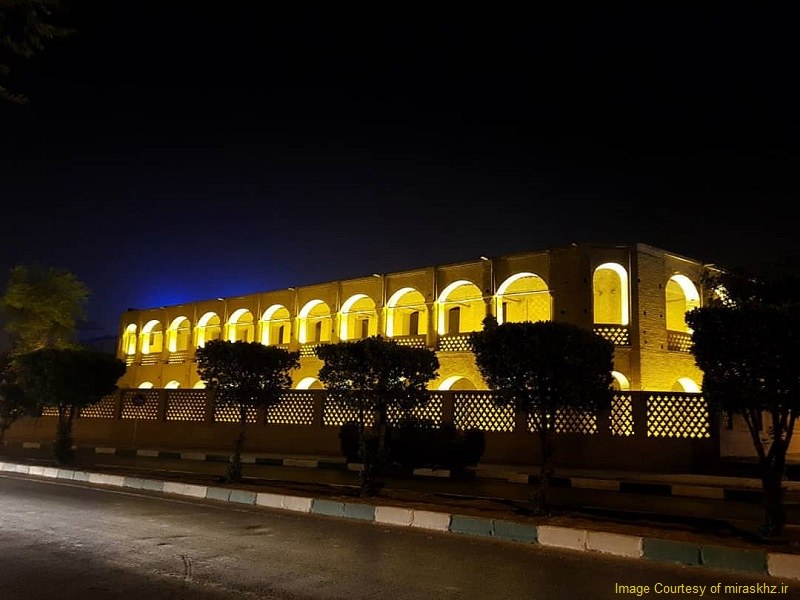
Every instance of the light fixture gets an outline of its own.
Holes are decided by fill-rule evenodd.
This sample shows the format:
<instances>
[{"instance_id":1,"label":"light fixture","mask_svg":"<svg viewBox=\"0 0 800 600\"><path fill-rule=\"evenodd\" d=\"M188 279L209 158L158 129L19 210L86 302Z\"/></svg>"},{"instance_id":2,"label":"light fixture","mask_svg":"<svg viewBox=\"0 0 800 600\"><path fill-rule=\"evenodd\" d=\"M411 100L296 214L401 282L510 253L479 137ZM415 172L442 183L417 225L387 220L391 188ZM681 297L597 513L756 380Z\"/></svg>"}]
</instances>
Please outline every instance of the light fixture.
<instances>
[{"instance_id":1,"label":"light fixture","mask_svg":"<svg viewBox=\"0 0 800 600\"><path fill-rule=\"evenodd\" d=\"M375 277L379 277L377 278L381 277L381 274L377 273L373 273L372 276Z\"/></svg>"},{"instance_id":2,"label":"light fixture","mask_svg":"<svg viewBox=\"0 0 800 600\"><path fill-rule=\"evenodd\" d=\"M217 297L217 300L220 301L224 301L224 298L220 297Z\"/></svg>"},{"instance_id":3,"label":"light fixture","mask_svg":"<svg viewBox=\"0 0 800 600\"><path fill-rule=\"evenodd\" d=\"M490 260L490 258L482 255L481 254L480 259L486 261Z\"/></svg>"}]
</instances>

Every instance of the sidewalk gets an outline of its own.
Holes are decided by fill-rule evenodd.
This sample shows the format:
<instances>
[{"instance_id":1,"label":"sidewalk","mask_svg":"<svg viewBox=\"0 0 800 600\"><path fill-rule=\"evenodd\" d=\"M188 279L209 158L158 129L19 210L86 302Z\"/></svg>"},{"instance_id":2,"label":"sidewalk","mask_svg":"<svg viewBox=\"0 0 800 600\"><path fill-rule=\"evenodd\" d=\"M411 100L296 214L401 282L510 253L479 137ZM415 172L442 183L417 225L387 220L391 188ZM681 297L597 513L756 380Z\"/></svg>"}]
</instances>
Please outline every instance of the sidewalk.
<instances>
[{"instance_id":1,"label":"sidewalk","mask_svg":"<svg viewBox=\"0 0 800 600\"><path fill-rule=\"evenodd\" d=\"M176 495L202 501L222 502L366 521L381 525L421 528L444 533L488 537L512 543L533 544L585 552L597 552L630 558L683 564L695 567L757 573L800 583L800 531L791 531L781 543L767 544L750 541L729 531L706 531L655 522L601 518L562 509L546 517L532 515L524 502L487 498L448 495L420 489L384 489L378 497L359 498L357 485L325 483L315 476L324 473L325 467L342 469L344 461L321 457L249 455L247 460L274 460L309 473L305 481L247 477L238 485L222 484L219 476L225 468L219 456L196 452L180 459L194 466L195 470L159 470L181 453L162 459L151 455L159 450L140 451L141 461L132 465L77 466L73 469L58 468L46 459L2 458L0 471L20 476L70 481L83 485L110 486L140 493ZM110 449L104 449L95 455L99 458L111 455ZM492 466L498 473L507 467ZM596 472L580 472L582 476Z\"/></svg>"}]
</instances>

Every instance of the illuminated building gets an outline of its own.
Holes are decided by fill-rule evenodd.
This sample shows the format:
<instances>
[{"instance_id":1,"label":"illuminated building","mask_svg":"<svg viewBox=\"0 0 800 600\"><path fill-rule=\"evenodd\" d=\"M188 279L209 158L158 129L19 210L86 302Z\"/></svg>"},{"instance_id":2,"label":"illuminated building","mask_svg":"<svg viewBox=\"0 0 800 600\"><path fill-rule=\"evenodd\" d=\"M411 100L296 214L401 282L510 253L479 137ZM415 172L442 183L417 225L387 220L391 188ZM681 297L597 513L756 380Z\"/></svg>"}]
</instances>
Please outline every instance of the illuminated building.
<instances>
[{"instance_id":1,"label":"illuminated building","mask_svg":"<svg viewBox=\"0 0 800 600\"><path fill-rule=\"evenodd\" d=\"M246 296L205 300L165 307L126 311L122 316L119 355L129 365L120 387L202 388L193 359L195 349L213 339L254 341L301 351L301 369L293 374L296 388L313 389L321 387L316 377L321 363L314 354L314 346L379 334L403 344L435 349L440 362L439 378L432 383L431 390L486 390L467 345L467 333L481 329L483 318L491 313L501 322L560 320L588 328L615 343L615 386L622 390L699 392L702 375L689 352L690 334L684 319L685 312L701 304L706 293L702 281L710 266L645 244L624 245L577 244L564 247L461 262L251 294Z\"/></svg>"}]
</instances>

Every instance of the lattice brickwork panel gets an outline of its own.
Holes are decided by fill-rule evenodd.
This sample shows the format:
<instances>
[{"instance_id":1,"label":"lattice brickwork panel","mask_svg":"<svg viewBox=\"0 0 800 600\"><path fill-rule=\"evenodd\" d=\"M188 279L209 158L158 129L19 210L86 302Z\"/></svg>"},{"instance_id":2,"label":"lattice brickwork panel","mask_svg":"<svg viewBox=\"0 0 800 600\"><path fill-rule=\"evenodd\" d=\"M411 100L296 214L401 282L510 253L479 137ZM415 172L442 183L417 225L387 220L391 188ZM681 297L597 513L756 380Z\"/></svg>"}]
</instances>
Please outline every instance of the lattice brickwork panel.
<instances>
[{"instance_id":1,"label":"lattice brickwork panel","mask_svg":"<svg viewBox=\"0 0 800 600\"><path fill-rule=\"evenodd\" d=\"M130 366L134 364L135 360L135 356L133 355L127 355L125 358L125 362L126 366Z\"/></svg>"},{"instance_id":2,"label":"lattice brickwork panel","mask_svg":"<svg viewBox=\"0 0 800 600\"><path fill-rule=\"evenodd\" d=\"M513 432L515 421L515 415L512 407L499 407L495 405L492 392L469 391L471 392L455 392L454 397L454 421L456 428L464 430L474 428L486 431Z\"/></svg>"},{"instance_id":3,"label":"lattice brickwork panel","mask_svg":"<svg viewBox=\"0 0 800 600\"><path fill-rule=\"evenodd\" d=\"M206 408L208 400L205 390L176 389L167 391L167 402L166 421L204 422L206 415Z\"/></svg>"},{"instance_id":4,"label":"lattice brickwork panel","mask_svg":"<svg viewBox=\"0 0 800 600\"><path fill-rule=\"evenodd\" d=\"M470 352L471 348L469 345L469 334L454 334L441 336L438 341L437 350L447 352Z\"/></svg>"},{"instance_id":5,"label":"lattice brickwork panel","mask_svg":"<svg viewBox=\"0 0 800 600\"><path fill-rule=\"evenodd\" d=\"M161 354L148 354L142 356L140 362L141 366L150 366L158 364L161 357Z\"/></svg>"},{"instance_id":6,"label":"lattice brickwork panel","mask_svg":"<svg viewBox=\"0 0 800 600\"><path fill-rule=\"evenodd\" d=\"M616 346L630 346L630 338L628 326L603 324L596 324L594 327L594 332L598 335L611 342Z\"/></svg>"},{"instance_id":7,"label":"lattice brickwork panel","mask_svg":"<svg viewBox=\"0 0 800 600\"><path fill-rule=\"evenodd\" d=\"M176 364L185 363L189 359L190 353L187 351L181 351L177 352L173 352L168 355L167 362L169 364Z\"/></svg>"},{"instance_id":8,"label":"lattice brickwork panel","mask_svg":"<svg viewBox=\"0 0 800 600\"><path fill-rule=\"evenodd\" d=\"M302 357L316 357L315 349L319 344L302 344L299 349L300 355Z\"/></svg>"},{"instance_id":9,"label":"lattice brickwork panel","mask_svg":"<svg viewBox=\"0 0 800 600\"><path fill-rule=\"evenodd\" d=\"M41 412L41 416L58 417L58 411L57 407L53 406L43 406Z\"/></svg>"},{"instance_id":10,"label":"lattice brickwork panel","mask_svg":"<svg viewBox=\"0 0 800 600\"><path fill-rule=\"evenodd\" d=\"M152 389L136 389L123 391L122 419L158 420L158 406L159 394L158 390ZM144 404L138 406L134 401L135 397L140 397L144 399Z\"/></svg>"},{"instance_id":11,"label":"lattice brickwork panel","mask_svg":"<svg viewBox=\"0 0 800 600\"><path fill-rule=\"evenodd\" d=\"M80 418L92 418L113 419L115 415L116 401L116 395L109 395L102 398L101 401L94 405L81 408L79 414Z\"/></svg>"},{"instance_id":12,"label":"lattice brickwork panel","mask_svg":"<svg viewBox=\"0 0 800 600\"><path fill-rule=\"evenodd\" d=\"M323 425L336 426L340 426L349 421L358 421L358 410L349 408L343 406L330 398L326 398L323 407ZM365 415L365 425L370 426L374 423L374 416L371 412Z\"/></svg>"},{"instance_id":13,"label":"lattice brickwork panel","mask_svg":"<svg viewBox=\"0 0 800 600\"><path fill-rule=\"evenodd\" d=\"M632 396L625 394L615 394L612 399L610 420L611 434L618 436L630 436L634 434L634 426Z\"/></svg>"},{"instance_id":14,"label":"lattice brickwork panel","mask_svg":"<svg viewBox=\"0 0 800 600\"><path fill-rule=\"evenodd\" d=\"M692 342L691 335L685 332L671 331L667 331L668 351L685 352L690 352Z\"/></svg>"},{"instance_id":15,"label":"lattice brickwork panel","mask_svg":"<svg viewBox=\"0 0 800 600\"><path fill-rule=\"evenodd\" d=\"M426 421L436 427L440 426L442 422L443 398L442 394L431 393L430 399L427 405L416 408L408 411L407 415L415 419ZM398 422L405 416L401 410L390 410L388 416L389 423L393 424Z\"/></svg>"},{"instance_id":16,"label":"lattice brickwork panel","mask_svg":"<svg viewBox=\"0 0 800 600\"><path fill-rule=\"evenodd\" d=\"M696 438L706 438L710 437L709 413L706 401L699 395L676 394L650 395L647 401L647 437Z\"/></svg>"},{"instance_id":17,"label":"lattice brickwork panel","mask_svg":"<svg viewBox=\"0 0 800 600\"><path fill-rule=\"evenodd\" d=\"M240 423L240 414L238 405L230 405L228 406L215 406L214 423ZM258 410L253 407L248 407L246 415L246 423L257 423Z\"/></svg>"},{"instance_id":18,"label":"lattice brickwork panel","mask_svg":"<svg viewBox=\"0 0 800 600\"><path fill-rule=\"evenodd\" d=\"M395 342L399 345L404 346L415 348L419 348L423 349L426 348L426 340L425 336L402 336L396 337L389 338Z\"/></svg>"},{"instance_id":19,"label":"lattice brickwork panel","mask_svg":"<svg viewBox=\"0 0 800 600\"><path fill-rule=\"evenodd\" d=\"M595 434L598 430L596 413L590 412L558 409L556 414L555 427L555 433L561 433ZM532 415L528 415L527 421L529 432L535 432L539 430L535 420Z\"/></svg>"},{"instance_id":20,"label":"lattice brickwork panel","mask_svg":"<svg viewBox=\"0 0 800 600\"><path fill-rule=\"evenodd\" d=\"M281 401L278 405L267 409L266 419L266 423L271 424L312 425L314 414L314 403L312 394L310 392L298 391L293 391L282 396Z\"/></svg>"}]
</instances>

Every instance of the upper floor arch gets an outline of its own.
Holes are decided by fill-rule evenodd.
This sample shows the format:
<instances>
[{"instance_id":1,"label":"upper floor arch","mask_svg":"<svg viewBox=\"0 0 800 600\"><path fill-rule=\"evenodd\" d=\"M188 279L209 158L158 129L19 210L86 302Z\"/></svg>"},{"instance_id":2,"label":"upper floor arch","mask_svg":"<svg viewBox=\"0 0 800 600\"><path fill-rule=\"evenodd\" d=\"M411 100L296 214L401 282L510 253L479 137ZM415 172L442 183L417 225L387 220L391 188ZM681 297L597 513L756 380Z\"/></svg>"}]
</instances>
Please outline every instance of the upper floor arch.
<instances>
[{"instance_id":1,"label":"upper floor arch","mask_svg":"<svg viewBox=\"0 0 800 600\"><path fill-rule=\"evenodd\" d=\"M486 316L486 304L480 288L473 282L466 280L458 280L446 286L437 299L438 317L437 331L441 335L450 335L478 331L482 328L483 320Z\"/></svg>"},{"instance_id":2,"label":"upper floor arch","mask_svg":"<svg viewBox=\"0 0 800 600\"><path fill-rule=\"evenodd\" d=\"M163 331L161 321L154 319L147 322L142 328L140 343L140 350L142 354L155 354L163 351Z\"/></svg>"},{"instance_id":3,"label":"upper floor arch","mask_svg":"<svg viewBox=\"0 0 800 600\"><path fill-rule=\"evenodd\" d=\"M217 313L209 311L202 315L198 321L195 330L195 346L199 348L204 347L207 342L221 339L221 320Z\"/></svg>"},{"instance_id":4,"label":"upper floor arch","mask_svg":"<svg viewBox=\"0 0 800 600\"><path fill-rule=\"evenodd\" d=\"M297 317L298 323L297 329L298 333L298 342L302 344L311 343L323 343L331 341L332 325L332 318L331 311L327 303L319 299L315 299L306 303L299 312Z\"/></svg>"},{"instance_id":5,"label":"upper floor arch","mask_svg":"<svg viewBox=\"0 0 800 600\"><path fill-rule=\"evenodd\" d=\"M255 326L253 314L247 308L240 308L232 313L227 324L227 340L233 342L238 341L253 342L255 338Z\"/></svg>"},{"instance_id":6,"label":"upper floor arch","mask_svg":"<svg viewBox=\"0 0 800 600\"><path fill-rule=\"evenodd\" d=\"M190 345L191 329L190 323L187 317L183 316L179 316L172 321L167 331L167 350L172 353L179 352L183 352L188 350Z\"/></svg>"},{"instance_id":7,"label":"upper floor arch","mask_svg":"<svg viewBox=\"0 0 800 600\"><path fill-rule=\"evenodd\" d=\"M423 294L414 287L403 287L395 292L387 301L386 314L386 337L409 336L425 335L428 329L428 308Z\"/></svg>"},{"instance_id":8,"label":"upper floor arch","mask_svg":"<svg viewBox=\"0 0 800 600\"><path fill-rule=\"evenodd\" d=\"M666 320L666 330L685 333L692 333L685 319L686 312L700 306L700 296L697 288L690 278L682 274L673 274L667 282L665 288Z\"/></svg>"},{"instance_id":9,"label":"upper floor arch","mask_svg":"<svg viewBox=\"0 0 800 600\"><path fill-rule=\"evenodd\" d=\"M605 324L627 326L630 318L629 285L628 271L620 263L608 262L598 266L594 271L592 277L593 305L593 318L595 324Z\"/></svg>"},{"instance_id":10,"label":"upper floor arch","mask_svg":"<svg viewBox=\"0 0 800 600\"><path fill-rule=\"evenodd\" d=\"M552 296L545 281L539 276L530 272L521 272L507 278L497 289L494 299L496 317L499 324L506 322L543 321L548 321L552 319Z\"/></svg>"},{"instance_id":11,"label":"upper floor arch","mask_svg":"<svg viewBox=\"0 0 800 600\"><path fill-rule=\"evenodd\" d=\"M124 331L122 339L122 350L124 355L132 355L136 354L137 348L137 328L136 324L131 323L127 325Z\"/></svg>"},{"instance_id":12,"label":"upper floor arch","mask_svg":"<svg viewBox=\"0 0 800 600\"><path fill-rule=\"evenodd\" d=\"M285 345L289 343L291 338L291 316L288 309L283 304L273 304L264 311L260 320L260 336L259 341L265 345Z\"/></svg>"},{"instance_id":13,"label":"upper floor arch","mask_svg":"<svg viewBox=\"0 0 800 600\"><path fill-rule=\"evenodd\" d=\"M355 294L346 300L342 305L339 314L339 336L342 341L363 339L378 334L378 320L375 302L365 294Z\"/></svg>"}]
</instances>

